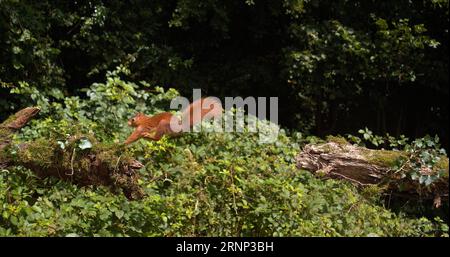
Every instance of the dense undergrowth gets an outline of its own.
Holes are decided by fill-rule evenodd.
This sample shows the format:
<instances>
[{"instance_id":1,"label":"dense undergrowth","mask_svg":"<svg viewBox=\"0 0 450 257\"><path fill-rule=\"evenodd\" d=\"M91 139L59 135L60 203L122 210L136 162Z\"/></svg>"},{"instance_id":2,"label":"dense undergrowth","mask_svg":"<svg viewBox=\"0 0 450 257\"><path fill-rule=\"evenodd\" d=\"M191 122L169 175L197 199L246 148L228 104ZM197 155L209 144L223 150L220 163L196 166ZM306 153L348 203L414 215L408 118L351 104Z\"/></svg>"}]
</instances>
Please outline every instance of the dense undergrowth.
<instances>
[{"instance_id":1,"label":"dense undergrowth","mask_svg":"<svg viewBox=\"0 0 450 257\"><path fill-rule=\"evenodd\" d=\"M410 215L401 210L394 212L386 208L381 196L375 190L360 192L352 185L344 182L317 178L308 172L295 168L295 156L304 144L320 140L281 130L277 142L272 144L258 144L258 135L254 133L190 133L177 138L165 138L158 142L140 141L123 150L125 154L132 155L146 166L140 170L141 178L139 182L147 195L141 200L131 201L119 192L114 192L106 187L81 187L54 178L38 179L30 170L17 166L0 170L0 235L5 236L448 236L448 226L438 217L425 217ZM16 143L42 138L53 138L63 142L67 137L76 133L89 133L112 148L119 146L132 130L126 126L126 120L136 112L141 111L150 114L167 109L169 101L178 94L174 89L166 91L143 82L139 91L138 85L120 80L119 71L127 73L127 69L122 68L109 74L106 83L94 84L87 90L87 98L70 97L58 99L47 99L31 87L16 88L14 92L30 99L42 108L41 114L15 137ZM367 140L374 140L368 136L362 136Z\"/></svg>"}]
</instances>

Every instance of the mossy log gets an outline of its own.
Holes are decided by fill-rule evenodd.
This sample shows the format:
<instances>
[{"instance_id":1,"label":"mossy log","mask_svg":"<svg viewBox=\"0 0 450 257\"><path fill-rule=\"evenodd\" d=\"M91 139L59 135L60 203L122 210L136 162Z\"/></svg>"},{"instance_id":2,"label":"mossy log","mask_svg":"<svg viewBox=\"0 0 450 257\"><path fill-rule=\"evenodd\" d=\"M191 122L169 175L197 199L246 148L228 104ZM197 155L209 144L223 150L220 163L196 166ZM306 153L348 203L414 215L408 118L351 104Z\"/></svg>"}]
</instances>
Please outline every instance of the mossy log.
<instances>
[{"instance_id":1,"label":"mossy log","mask_svg":"<svg viewBox=\"0 0 450 257\"><path fill-rule=\"evenodd\" d=\"M363 187L375 185L391 193L395 193L409 198L420 199L434 199L434 203L435 207L439 207L443 199L448 199L448 193L449 189L448 176L449 171L448 164L448 158L443 156L439 169L446 172L438 180L427 186L426 186L411 178L410 173L402 163L406 163L408 159L408 153L400 151L374 150L353 145L346 142L329 142L320 144L310 144L305 146L301 153L297 154L296 161L297 168L306 170L326 178L339 179L348 181L359 187ZM425 175L432 175L434 169L429 169L422 172L429 172Z\"/></svg>"},{"instance_id":2,"label":"mossy log","mask_svg":"<svg viewBox=\"0 0 450 257\"><path fill-rule=\"evenodd\" d=\"M5 167L13 165L19 165L28 168L40 177L55 177L59 179L66 180L81 186L90 185L103 185L108 186L115 191L119 189L130 199L138 199L143 197L143 191L138 184L138 180L139 176L137 172L143 165L129 156L123 154L123 148L116 146L106 145L99 142L91 135L76 135L69 138L63 143L54 139L40 139L15 145L12 144L12 135L23 127L35 116L39 113L39 109L35 107L28 107L11 116L0 125L0 166ZM79 147L82 140L89 143L89 147Z\"/></svg>"}]
</instances>

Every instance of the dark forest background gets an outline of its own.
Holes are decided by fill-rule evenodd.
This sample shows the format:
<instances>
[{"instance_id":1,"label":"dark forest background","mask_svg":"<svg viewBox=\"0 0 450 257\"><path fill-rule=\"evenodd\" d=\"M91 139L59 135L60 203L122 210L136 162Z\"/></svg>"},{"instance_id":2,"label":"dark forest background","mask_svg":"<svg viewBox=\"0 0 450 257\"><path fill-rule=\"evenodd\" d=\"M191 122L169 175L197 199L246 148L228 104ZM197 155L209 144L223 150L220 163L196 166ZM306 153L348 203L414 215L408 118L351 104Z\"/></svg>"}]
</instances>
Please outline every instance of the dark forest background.
<instances>
[{"instance_id":1,"label":"dark forest background","mask_svg":"<svg viewBox=\"0 0 450 257\"><path fill-rule=\"evenodd\" d=\"M153 85L177 88L184 96L190 96L193 88L201 88L204 94L219 96L278 96L280 100L280 122L283 127L317 135L356 133L358 129L366 127L378 134L405 135L414 138L427 134L438 135L448 149L448 1L437 0L353 1L285 0L281 1L247 0L220 1L212 0L47 1L0 0L0 120L19 108L29 105L29 101L11 93L16 88L34 88L54 101L70 95L84 96L83 89L95 82L104 81L105 74L119 65L127 66L132 71L126 79L132 81L146 81Z\"/></svg>"}]
</instances>

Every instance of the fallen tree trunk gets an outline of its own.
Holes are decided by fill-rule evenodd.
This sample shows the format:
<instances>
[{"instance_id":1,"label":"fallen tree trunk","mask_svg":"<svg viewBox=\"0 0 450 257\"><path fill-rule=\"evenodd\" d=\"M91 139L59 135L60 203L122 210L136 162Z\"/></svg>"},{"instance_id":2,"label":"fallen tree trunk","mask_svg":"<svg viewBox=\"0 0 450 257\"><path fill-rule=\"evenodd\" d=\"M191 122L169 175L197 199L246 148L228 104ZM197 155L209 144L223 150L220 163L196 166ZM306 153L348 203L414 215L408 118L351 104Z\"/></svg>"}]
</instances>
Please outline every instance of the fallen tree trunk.
<instances>
[{"instance_id":1,"label":"fallen tree trunk","mask_svg":"<svg viewBox=\"0 0 450 257\"><path fill-rule=\"evenodd\" d=\"M449 171L448 164L448 158L442 155L442 160L439 167L435 167L431 168L425 167L419 170L419 176L438 176L437 179L428 185L424 185L417 178L413 179L411 175L413 171L408 168L409 157L407 153L401 151L373 150L341 142L329 142L321 144L310 144L304 147L303 151L297 155L296 160L297 168L306 170L327 178L347 180L359 187L364 187L372 185L377 185L386 190L392 193L396 193L417 199L434 199L434 203L435 207L440 207L443 198L448 200L448 193L449 189L448 176Z\"/></svg>"},{"instance_id":2,"label":"fallen tree trunk","mask_svg":"<svg viewBox=\"0 0 450 257\"><path fill-rule=\"evenodd\" d=\"M143 197L143 191L137 183L139 176L137 172L143 165L129 156L123 154L123 149L117 146L113 147L98 142L93 135L73 135L62 141L54 139L40 139L15 145L12 144L12 135L23 127L35 116L39 113L39 109L35 107L30 107L22 110L11 116L0 125L0 167L6 167L14 165L19 165L28 168L40 177L55 177L60 179L69 181L75 184L83 186L88 185L103 185L108 186L114 190L120 189L130 199L138 199Z\"/></svg>"}]
</instances>

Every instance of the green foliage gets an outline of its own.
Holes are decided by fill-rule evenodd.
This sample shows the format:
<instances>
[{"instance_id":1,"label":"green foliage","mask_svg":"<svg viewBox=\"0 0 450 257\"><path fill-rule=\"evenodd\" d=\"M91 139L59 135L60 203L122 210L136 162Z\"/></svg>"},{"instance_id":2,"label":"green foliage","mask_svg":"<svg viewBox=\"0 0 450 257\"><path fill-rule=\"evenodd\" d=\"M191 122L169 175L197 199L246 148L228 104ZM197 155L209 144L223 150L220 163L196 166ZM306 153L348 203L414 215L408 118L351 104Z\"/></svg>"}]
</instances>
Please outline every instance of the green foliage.
<instances>
[{"instance_id":1,"label":"green foliage","mask_svg":"<svg viewBox=\"0 0 450 257\"><path fill-rule=\"evenodd\" d=\"M443 178L448 180L448 174L449 164L445 149L441 149L439 146L439 139L437 136L434 138L429 136L414 140L411 145L406 147L407 153L411 156L401 164L401 168L406 169L410 169L409 176L414 180L425 186L429 186L434 182Z\"/></svg>"},{"instance_id":2,"label":"green foliage","mask_svg":"<svg viewBox=\"0 0 450 257\"><path fill-rule=\"evenodd\" d=\"M118 1L80 1L74 2L1 0L0 8L0 116L27 104L23 98L9 94L9 89L40 91L43 100L55 100L63 96L82 95L82 87L101 80L108 71L122 63L131 69L126 77L140 86L139 81L175 88L184 95L191 95L191 88L202 88L207 94L220 96L243 95L279 96L281 113L290 113L280 117L280 122L287 127L322 135L354 131L363 124L374 129L379 133L391 132L412 134L419 129L421 134L439 134L443 139L448 133L447 121L448 75L448 1L442 0L380 2L375 0L348 1L286 0L280 1L208 0ZM409 109L412 104L416 107L420 122L406 116L402 110L417 111ZM386 111L394 108L401 110L397 112ZM400 121L409 120L408 125ZM423 122L429 125L423 129Z\"/></svg>"},{"instance_id":3,"label":"green foliage","mask_svg":"<svg viewBox=\"0 0 450 257\"><path fill-rule=\"evenodd\" d=\"M352 143L365 147L373 148L372 147L385 149L400 150L404 150L410 143L409 138L404 135L401 135L398 137L391 136L388 132L384 136L376 135L370 130L366 127L363 129L358 130L358 132L362 137L357 136L349 134L347 135L347 139ZM435 139L438 140L438 138ZM435 144L432 145L435 146ZM430 137L425 137L428 138Z\"/></svg>"},{"instance_id":4,"label":"green foliage","mask_svg":"<svg viewBox=\"0 0 450 257\"><path fill-rule=\"evenodd\" d=\"M58 101L50 101L41 94L34 88L23 90L12 89L13 93L21 95L22 98L29 99L29 104L40 106L41 110L40 121L32 121L33 127L24 128L19 136L22 139L35 139L43 136L48 137L55 137L62 140L66 138L67 134L88 133L95 133L95 137L104 141L111 142L123 141L125 134L131 132L131 128L127 127L126 120L134 116L136 112L146 112L150 114L162 111L162 107L166 107L172 98L177 97L178 93L175 89L170 89L166 91L160 87L154 87L149 90L149 84L145 82L140 82L140 85L145 88L140 90L137 84L130 82L125 82L120 79L120 75L129 72L125 67L119 66L116 70L107 74L106 83L94 83L90 88L85 90L87 98L82 99L78 96L66 97Z\"/></svg>"},{"instance_id":5,"label":"green foliage","mask_svg":"<svg viewBox=\"0 0 450 257\"><path fill-rule=\"evenodd\" d=\"M435 216L448 217L448 201L443 201L440 210L431 208L432 203L430 199L432 199L438 194L445 194L445 188L437 185L448 183L449 165L449 161L446 151L440 145L438 136L433 137L427 136L412 141L403 135L397 138L387 134L383 136L377 135L367 128L359 130L362 137L347 135L348 141L366 147L375 147L380 149L367 156L368 160L382 166L389 167L392 171L393 181L399 192L415 190L419 198L414 200L398 198L394 199L392 205L394 209L399 209L410 214L425 214L429 216ZM384 194L388 200L390 207L392 195L388 192ZM386 183L391 182L387 180Z\"/></svg>"},{"instance_id":6,"label":"green foliage","mask_svg":"<svg viewBox=\"0 0 450 257\"><path fill-rule=\"evenodd\" d=\"M169 100L180 93L187 96L193 88L202 88L208 95L255 95L280 97L280 122L296 130L289 137L282 129L278 143L258 146L258 135L247 132L240 134L191 134L175 139L164 138L158 142L139 141L123 151L145 164L141 183L148 195L143 200L131 202L103 187L78 187L51 179L39 180L23 167L12 167L0 172L0 235L55 235L59 236L112 235L124 236L185 235L242 235L407 236L448 235L448 227L441 221L395 214L381 206L375 198L376 190L369 190L361 195L350 185L339 182L318 180L308 173L294 169L294 157L302 144L323 142L321 138L310 135L342 134L366 126L381 134L390 131L392 135L378 136L367 128L359 132L362 136L330 137L326 139L343 144L349 142L376 148L405 150L410 156L399 161L383 156L375 161L390 160L390 164L409 171L405 175L426 187L442 177L442 170L448 167L448 160L435 139L428 137L411 142L407 137L394 135L439 134L444 144L448 139L448 0L405 1L347 1L288 0L278 1L240 0L226 1L208 0L119 1L60 1L0 0L0 120L22 106L33 104L41 107L41 115L14 137L15 142L53 139L63 151L68 148L89 151L92 138L81 139L68 146L68 137L81 134L90 135L108 146L116 146L132 132L125 122L137 112L151 114L167 110ZM45 163L45 151L36 151ZM412 119L404 113L415 113ZM262 128L271 129L266 123Z\"/></svg>"},{"instance_id":7,"label":"green foliage","mask_svg":"<svg viewBox=\"0 0 450 257\"><path fill-rule=\"evenodd\" d=\"M311 124L327 127L334 124L338 121L337 116L343 116L351 110L364 106L368 103L378 107L377 111L385 115L383 107L387 105L392 93L401 91L403 85L415 82L420 75L424 79L422 60L426 61L425 52L439 47L440 43L427 35L427 28L423 23L412 23L412 19L390 16L392 11L402 8L393 3L381 4L370 1L365 3L342 1L333 1L333 3L314 1L294 1L303 3L302 12L296 12L293 16L293 21L290 27L292 46L284 48L285 60L285 72L287 79L287 83L291 85L297 96L299 107L303 110L300 123L300 127L307 129L311 128ZM370 13L359 12L355 13L353 8L361 8L372 6ZM317 9L324 11L325 15L314 15Z\"/></svg>"},{"instance_id":8,"label":"green foliage","mask_svg":"<svg viewBox=\"0 0 450 257\"><path fill-rule=\"evenodd\" d=\"M402 172L403 177L407 176L425 186L429 186L434 182L440 179L447 179L448 173L448 160L446 151L440 145L438 136L432 137L428 135L422 138L418 138L411 142L408 138L402 135L398 138L393 137L388 134L384 136L374 135L373 132L367 128L359 130L362 137L347 135L350 142L363 146L374 146L378 148L397 150L402 151L378 151L379 156L374 161L393 168L397 172ZM382 156L383 153L389 153L391 156Z\"/></svg>"},{"instance_id":9,"label":"green foliage","mask_svg":"<svg viewBox=\"0 0 450 257\"><path fill-rule=\"evenodd\" d=\"M189 133L177 138L164 138L159 142L139 141L122 151L126 154L134 156L146 166L141 171L140 185L144 188L146 195L142 200L130 201L121 194L115 194L105 187L80 187L52 178L42 180L35 177L32 172L19 166L11 167L0 171L0 235L13 236L232 236L448 236L448 228L442 220L408 217L402 213L396 214L382 207L376 199L359 194L352 185L332 180L322 181L306 171L295 169L295 156L303 143L318 140L313 138L304 138L301 133L289 138L282 129L277 142L272 144L258 144L258 135L247 131L243 133ZM93 84L87 92L88 98L65 98L63 102L51 102L46 106L52 109L47 110L41 118L36 120L14 139L17 143L34 139L44 140L50 137L61 137L60 147L67 146L64 138L79 132L91 131L94 136L106 142L122 142L131 131L124 127L127 117L137 110L149 113L157 110L156 103L161 104L177 93L172 90L164 91L155 87L149 87L144 91L136 90L136 84L121 80L118 72L108 74L107 82ZM89 148L92 141L88 137L75 141L77 148ZM115 111L109 113L104 106Z\"/></svg>"}]
</instances>

